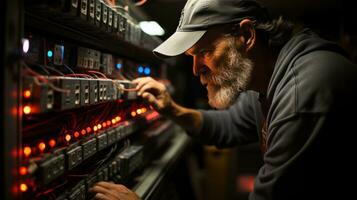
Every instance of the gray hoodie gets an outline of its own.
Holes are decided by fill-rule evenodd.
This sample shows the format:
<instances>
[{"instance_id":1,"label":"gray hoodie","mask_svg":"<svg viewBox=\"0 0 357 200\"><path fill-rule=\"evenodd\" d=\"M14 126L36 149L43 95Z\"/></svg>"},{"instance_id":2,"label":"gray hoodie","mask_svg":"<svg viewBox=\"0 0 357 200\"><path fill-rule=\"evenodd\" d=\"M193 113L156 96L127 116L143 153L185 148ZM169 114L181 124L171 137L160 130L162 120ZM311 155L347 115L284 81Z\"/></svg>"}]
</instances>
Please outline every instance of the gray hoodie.
<instances>
[{"instance_id":1,"label":"gray hoodie","mask_svg":"<svg viewBox=\"0 0 357 200\"><path fill-rule=\"evenodd\" d=\"M236 103L226 110L220 111L202 111L204 120L201 131L196 138L207 144L212 144L222 148L245 144L260 140L263 119L266 119L267 129L266 151L263 156L264 164L261 168L256 178L254 190L250 196L250 200L265 200L272 199L276 200L305 199L344 199L350 196L354 190L349 183L349 179L355 180L356 172L356 150L354 150L357 119L357 67L348 60L343 50L335 44L321 39L306 28L294 36L284 45L280 52L268 87L267 96L270 106L266 116L263 115L257 92L248 91L241 94Z\"/></svg>"}]
</instances>

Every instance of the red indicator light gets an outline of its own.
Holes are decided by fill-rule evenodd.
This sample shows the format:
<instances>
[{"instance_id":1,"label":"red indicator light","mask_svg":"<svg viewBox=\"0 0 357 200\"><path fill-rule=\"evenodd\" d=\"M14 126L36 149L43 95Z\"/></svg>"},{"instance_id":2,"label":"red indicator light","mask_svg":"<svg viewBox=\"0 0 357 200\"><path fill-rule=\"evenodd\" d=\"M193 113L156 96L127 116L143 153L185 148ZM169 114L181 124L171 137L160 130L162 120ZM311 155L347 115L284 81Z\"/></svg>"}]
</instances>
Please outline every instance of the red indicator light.
<instances>
[{"instance_id":1,"label":"red indicator light","mask_svg":"<svg viewBox=\"0 0 357 200\"><path fill-rule=\"evenodd\" d=\"M74 134L74 137L77 138L81 135L80 134L77 130ZM66 140L67 140L67 139L66 138Z\"/></svg>"},{"instance_id":2,"label":"red indicator light","mask_svg":"<svg viewBox=\"0 0 357 200\"><path fill-rule=\"evenodd\" d=\"M92 129L89 127L87 127L86 130L89 134L90 133Z\"/></svg>"},{"instance_id":3,"label":"red indicator light","mask_svg":"<svg viewBox=\"0 0 357 200\"><path fill-rule=\"evenodd\" d=\"M24 147L23 151L25 156L27 157L30 156L31 152L32 152L31 148L27 146L28 147Z\"/></svg>"},{"instance_id":4,"label":"red indicator light","mask_svg":"<svg viewBox=\"0 0 357 200\"><path fill-rule=\"evenodd\" d=\"M85 135L86 134L86 130L82 129L81 132L82 135Z\"/></svg>"},{"instance_id":5,"label":"red indicator light","mask_svg":"<svg viewBox=\"0 0 357 200\"><path fill-rule=\"evenodd\" d=\"M158 112L154 111L150 113L145 116L146 120L149 121L153 120L160 116L160 114Z\"/></svg>"},{"instance_id":6,"label":"red indicator light","mask_svg":"<svg viewBox=\"0 0 357 200\"><path fill-rule=\"evenodd\" d=\"M109 127L111 125L111 121L109 120L106 122Z\"/></svg>"},{"instance_id":7,"label":"red indicator light","mask_svg":"<svg viewBox=\"0 0 357 200\"><path fill-rule=\"evenodd\" d=\"M43 152L45 150L46 146L47 145L43 142L42 142L38 144L38 147L41 152Z\"/></svg>"},{"instance_id":8,"label":"red indicator light","mask_svg":"<svg viewBox=\"0 0 357 200\"><path fill-rule=\"evenodd\" d=\"M53 139L52 138L49 142L49 146L53 148L54 146L55 148L56 143L57 142Z\"/></svg>"},{"instance_id":9,"label":"red indicator light","mask_svg":"<svg viewBox=\"0 0 357 200\"><path fill-rule=\"evenodd\" d=\"M25 90L23 94L24 98L30 98L31 96L31 91L29 90Z\"/></svg>"},{"instance_id":10,"label":"red indicator light","mask_svg":"<svg viewBox=\"0 0 357 200\"><path fill-rule=\"evenodd\" d=\"M103 128L105 128L107 125L107 123L105 122L102 123Z\"/></svg>"},{"instance_id":11,"label":"red indicator light","mask_svg":"<svg viewBox=\"0 0 357 200\"><path fill-rule=\"evenodd\" d=\"M25 175L29 172L28 171L27 167L23 166L21 167L20 167L19 171L20 175Z\"/></svg>"}]
</instances>

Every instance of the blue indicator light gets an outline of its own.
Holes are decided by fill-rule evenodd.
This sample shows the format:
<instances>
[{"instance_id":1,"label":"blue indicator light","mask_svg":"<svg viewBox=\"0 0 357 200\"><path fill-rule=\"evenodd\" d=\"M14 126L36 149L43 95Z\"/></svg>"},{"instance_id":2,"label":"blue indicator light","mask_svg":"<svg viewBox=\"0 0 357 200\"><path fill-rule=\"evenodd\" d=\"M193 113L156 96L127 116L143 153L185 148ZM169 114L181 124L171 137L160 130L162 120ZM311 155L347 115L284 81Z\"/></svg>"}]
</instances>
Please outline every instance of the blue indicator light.
<instances>
[{"instance_id":1,"label":"blue indicator light","mask_svg":"<svg viewBox=\"0 0 357 200\"><path fill-rule=\"evenodd\" d=\"M138 74L139 72L140 74L144 72L144 68L141 66L139 66L137 70L138 70Z\"/></svg>"},{"instance_id":2,"label":"blue indicator light","mask_svg":"<svg viewBox=\"0 0 357 200\"><path fill-rule=\"evenodd\" d=\"M118 70L122 68L122 64L121 63L117 63L116 65L116 69L118 69Z\"/></svg>"},{"instance_id":3,"label":"blue indicator light","mask_svg":"<svg viewBox=\"0 0 357 200\"><path fill-rule=\"evenodd\" d=\"M145 67L144 74L146 75L150 75L151 71L152 70L148 67Z\"/></svg>"},{"instance_id":4,"label":"blue indicator light","mask_svg":"<svg viewBox=\"0 0 357 200\"><path fill-rule=\"evenodd\" d=\"M47 53L47 55L50 59L53 55L53 53L50 49Z\"/></svg>"}]
</instances>

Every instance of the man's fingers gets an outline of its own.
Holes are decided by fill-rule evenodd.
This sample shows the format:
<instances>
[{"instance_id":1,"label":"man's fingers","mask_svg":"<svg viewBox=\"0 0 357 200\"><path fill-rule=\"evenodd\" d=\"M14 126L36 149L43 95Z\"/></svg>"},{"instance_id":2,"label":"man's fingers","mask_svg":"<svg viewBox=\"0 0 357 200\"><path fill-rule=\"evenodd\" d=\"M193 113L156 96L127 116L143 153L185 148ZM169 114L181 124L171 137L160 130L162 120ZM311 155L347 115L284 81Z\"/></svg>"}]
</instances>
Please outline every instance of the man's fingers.
<instances>
[{"instance_id":1,"label":"man's fingers","mask_svg":"<svg viewBox=\"0 0 357 200\"><path fill-rule=\"evenodd\" d=\"M94 197L94 199L99 200L114 200L112 199L111 199L105 195L101 193L97 193Z\"/></svg>"},{"instance_id":2,"label":"man's fingers","mask_svg":"<svg viewBox=\"0 0 357 200\"><path fill-rule=\"evenodd\" d=\"M90 189L89 192L94 193L100 193L105 194L109 193L109 188L101 186L102 185L96 185Z\"/></svg>"},{"instance_id":3,"label":"man's fingers","mask_svg":"<svg viewBox=\"0 0 357 200\"><path fill-rule=\"evenodd\" d=\"M124 186L106 182L99 182L92 188L91 188L89 192L94 193L96 193L96 196L98 196L98 199L110 199L112 200L117 199L120 194L129 194L130 190L128 189Z\"/></svg>"},{"instance_id":4,"label":"man's fingers","mask_svg":"<svg viewBox=\"0 0 357 200\"><path fill-rule=\"evenodd\" d=\"M154 107L158 107L158 102L155 96L148 92L144 92L142 95L142 98L150 104L154 105Z\"/></svg>"},{"instance_id":5,"label":"man's fingers","mask_svg":"<svg viewBox=\"0 0 357 200\"><path fill-rule=\"evenodd\" d=\"M136 88L138 90L139 90L146 84L150 82L150 80L146 79L144 80L143 80L137 83Z\"/></svg>"},{"instance_id":6,"label":"man's fingers","mask_svg":"<svg viewBox=\"0 0 357 200\"><path fill-rule=\"evenodd\" d=\"M98 182L95 186L90 189L89 192L94 193L95 193L95 195L94 199L107 200L118 200L122 199L131 200L140 200L140 199L136 194L126 187L124 185L111 183L107 182Z\"/></svg>"},{"instance_id":7,"label":"man's fingers","mask_svg":"<svg viewBox=\"0 0 357 200\"><path fill-rule=\"evenodd\" d=\"M148 78L149 77L141 77L137 78L131 81L134 83L138 83Z\"/></svg>"},{"instance_id":8,"label":"man's fingers","mask_svg":"<svg viewBox=\"0 0 357 200\"><path fill-rule=\"evenodd\" d=\"M151 81L155 81L150 77L143 77L135 79L131 82L137 84L136 86L136 90L137 88L138 90L144 85Z\"/></svg>"},{"instance_id":9,"label":"man's fingers","mask_svg":"<svg viewBox=\"0 0 357 200\"><path fill-rule=\"evenodd\" d=\"M121 192L125 192L130 191L127 187L121 184L117 184L108 182L106 182L100 181L102 182L98 182L95 186L102 187L108 190L116 190Z\"/></svg>"},{"instance_id":10,"label":"man's fingers","mask_svg":"<svg viewBox=\"0 0 357 200\"><path fill-rule=\"evenodd\" d=\"M99 182L94 185L99 186L106 188L108 188L108 189L113 187L117 184L106 182L103 181Z\"/></svg>"},{"instance_id":11,"label":"man's fingers","mask_svg":"<svg viewBox=\"0 0 357 200\"><path fill-rule=\"evenodd\" d=\"M145 92L149 90L151 90L155 92L156 93L158 93L160 90L158 84L154 82L149 82L147 83L140 88L138 92L138 95L140 95Z\"/></svg>"}]
</instances>

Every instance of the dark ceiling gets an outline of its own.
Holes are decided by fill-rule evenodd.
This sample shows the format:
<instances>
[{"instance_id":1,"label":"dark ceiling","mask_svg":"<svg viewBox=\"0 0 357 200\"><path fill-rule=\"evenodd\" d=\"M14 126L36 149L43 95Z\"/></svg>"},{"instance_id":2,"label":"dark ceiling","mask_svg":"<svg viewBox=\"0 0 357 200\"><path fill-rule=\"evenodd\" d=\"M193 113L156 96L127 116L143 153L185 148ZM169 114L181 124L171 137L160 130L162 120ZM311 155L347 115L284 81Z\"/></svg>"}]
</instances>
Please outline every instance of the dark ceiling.
<instances>
[{"instance_id":1,"label":"dark ceiling","mask_svg":"<svg viewBox=\"0 0 357 200\"><path fill-rule=\"evenodd\" d=\"M275 13L279 13L300 19L310 26L314 27L323 31L332 33L334 30L338 34L341 28L345 29L349 31L354 31L357 24L355 19L357 18L356 11L352 5L352 1L346 0L269 0L260 0L265 2ZM183 8L187 0L147 0L140 8L150 19L155 20L165 29L166 34L160 38L163 40L170 36L176 29L182 8Z\"/></svg>"},{"instance_id":2,"label":"dark ceiling","mask_svg":"<svg viewBox=\"0 0 357 200\"><path fill-rule=\"evenodd\" d=\"M177 26L181 11L185 4L187 0L147 0L147 2L143 5L141 7L146 14L152 19L156 21L164 28L166 33L165 34L161 39L165 39L175 32Z\"/></svg>"}]
</instances>

